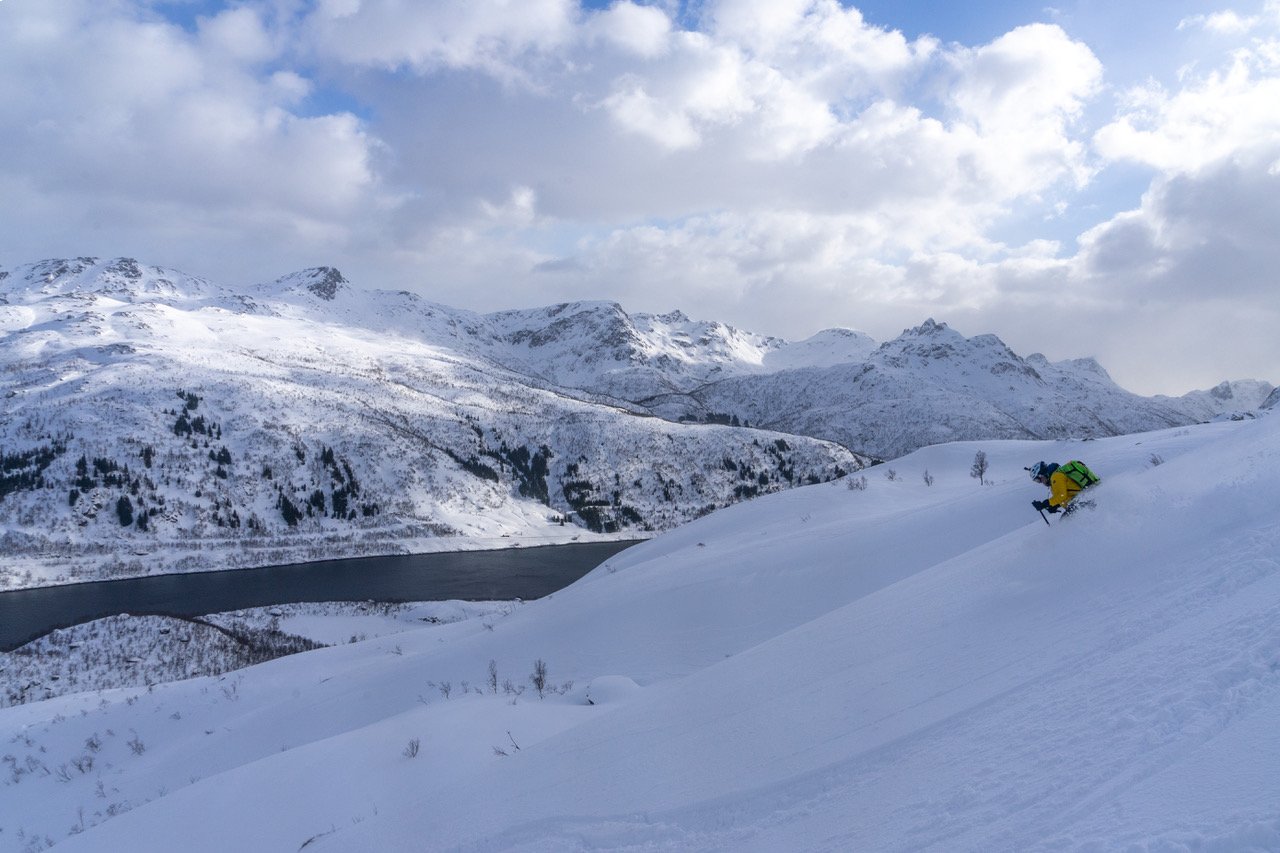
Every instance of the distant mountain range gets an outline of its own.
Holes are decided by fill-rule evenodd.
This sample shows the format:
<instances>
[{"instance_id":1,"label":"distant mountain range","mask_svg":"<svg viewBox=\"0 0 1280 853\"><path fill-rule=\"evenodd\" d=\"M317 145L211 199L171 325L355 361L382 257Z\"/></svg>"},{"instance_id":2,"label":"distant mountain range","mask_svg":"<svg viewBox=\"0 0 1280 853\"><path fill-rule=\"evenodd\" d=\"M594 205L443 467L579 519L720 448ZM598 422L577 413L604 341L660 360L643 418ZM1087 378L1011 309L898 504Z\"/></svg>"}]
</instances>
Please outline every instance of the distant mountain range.
<instances>
[{"instance_id":1,"label":"distant mountain range","mask_svg":"<svg viewBox=\"0 0 1280 853\"><path fill-rule=\"evenodd\" d=\"M355 289L333 268L309 269L242 291L129 259L79 258L36 262L0 274L0 585L436 547L520 537L526 542L569 538L577 529L614 533L664 530L729 503L796 485L825 481L931 443L967 439L1097 437L1190 423L1276 405L1276 388L1263 381L1232 382L1178 398L1137 396L1118 388L1094 360L1050 363L1040 355L1018 357L993 335L966 338L932 319L881 345L859 332L832 329L796 343L672 314L628 314L617 303L587 302L483 315L432 303L412 293Z\"/></svg>"}]
</instances>

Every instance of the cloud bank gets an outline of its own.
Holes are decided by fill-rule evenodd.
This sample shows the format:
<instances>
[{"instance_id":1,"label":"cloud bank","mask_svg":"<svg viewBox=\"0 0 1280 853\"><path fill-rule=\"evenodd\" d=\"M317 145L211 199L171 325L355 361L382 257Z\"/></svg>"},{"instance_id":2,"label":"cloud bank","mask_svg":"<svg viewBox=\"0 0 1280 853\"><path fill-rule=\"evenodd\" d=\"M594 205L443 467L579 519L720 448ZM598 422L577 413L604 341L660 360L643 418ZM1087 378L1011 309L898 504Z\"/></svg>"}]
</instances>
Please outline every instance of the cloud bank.
<instances>
[{"instance_id":1,"label":"cloud bank","mask_svg":"<svg viewBox=\"0 0 1280 853\"><path fill-rule=\"evenodd\" d=\"M694 7L620 0L600 9L565 0L405 3L392 0L257 0L235 4L125 0L10 0L0 6L0 111L10 132L0 137L0 265L71 254L128 254L234 282L264 279L303 266L331 263L365 286L410 288L442 302L485 310L581 298L612 298L637 311L674 309L796 339L837 324L885 338L932 315L970 334L994 331L1020 351L1063 357L1095 355L1134 391L1178 393L1229 378L1280 379L1275 280L1280 184L1280 4L1271 2L1188 17L1149 15L1150 27L1199 50L1197 62L1170 69L1153 53L1149 77L1110 80L1106 60L1064 23L1029 20L984 44L969 45L872 26L855 7L828 0L709 0Z\"/></svg>"}]
</instances>

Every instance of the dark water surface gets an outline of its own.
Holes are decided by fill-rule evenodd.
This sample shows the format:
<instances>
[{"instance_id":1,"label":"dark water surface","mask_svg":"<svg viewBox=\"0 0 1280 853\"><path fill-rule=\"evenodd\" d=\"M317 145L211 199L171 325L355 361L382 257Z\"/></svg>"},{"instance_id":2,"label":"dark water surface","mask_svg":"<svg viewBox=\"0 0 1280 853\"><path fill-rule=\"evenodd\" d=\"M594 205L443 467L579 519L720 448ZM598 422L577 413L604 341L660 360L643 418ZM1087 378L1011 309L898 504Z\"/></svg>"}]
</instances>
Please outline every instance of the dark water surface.
<instances>
[{"instance_id":1,"label":"dark water surface","mask_svg":"<svg viewBox=\"0 0 1280 853\"><path fill-rule=\"evenodd\" d=\"M331 601L532 600L562 589L635 541L582 543L497 550L354 558L261 568L163 575L0 592L0 651L9 651L52 630L122 613L195 616L239 609L289 603Z\"/></svg>"}]
</instances>

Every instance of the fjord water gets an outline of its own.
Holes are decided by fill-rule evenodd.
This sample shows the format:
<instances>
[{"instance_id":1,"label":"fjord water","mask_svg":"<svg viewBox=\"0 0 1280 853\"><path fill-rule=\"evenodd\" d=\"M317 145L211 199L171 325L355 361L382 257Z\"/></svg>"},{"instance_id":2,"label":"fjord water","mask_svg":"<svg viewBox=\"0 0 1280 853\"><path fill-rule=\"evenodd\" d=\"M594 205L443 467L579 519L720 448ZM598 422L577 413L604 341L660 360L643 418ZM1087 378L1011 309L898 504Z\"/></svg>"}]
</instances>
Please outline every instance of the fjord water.
<instances>
[{"instance_id":1,"label":"fjord water","mask_svg":"<svg viewBox=\"0 0 1280 853\"><path fill-rule=\"evenodd\" d=\"M506 549L354 558L260 568L161 575L28 589L0 593L0 650L8 651L55 629L121 613L193 616L268 605L313 601L534 600L567 586L634 542L612 541Z\"/></svg>"}]
</instances>

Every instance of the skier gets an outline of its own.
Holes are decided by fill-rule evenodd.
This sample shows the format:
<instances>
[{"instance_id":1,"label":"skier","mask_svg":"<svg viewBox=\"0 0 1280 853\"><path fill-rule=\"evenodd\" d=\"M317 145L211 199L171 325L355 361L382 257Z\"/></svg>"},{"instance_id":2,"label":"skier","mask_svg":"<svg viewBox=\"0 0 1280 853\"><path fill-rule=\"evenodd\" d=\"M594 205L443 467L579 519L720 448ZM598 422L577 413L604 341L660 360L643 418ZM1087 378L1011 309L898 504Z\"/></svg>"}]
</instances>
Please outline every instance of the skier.
<instances>
[{"instance_id":1,"label":"skier","mask_svg":"<svg viewBox=\"0 0 1280 853\"><path fill-rule=\"evenodd\" d=\"M1080 491L1097 483L1100 479L1082 462L1074 460L1062 465L1040 461L1027 469L1034 481L1046 486L1050 489L1050 495L1047 500L1031 502L1034 508L1042 512L1046 510L1052 513L1065 509L1068 514L1074 507L1067 506Z\"/></svg>"}]
</instances>

